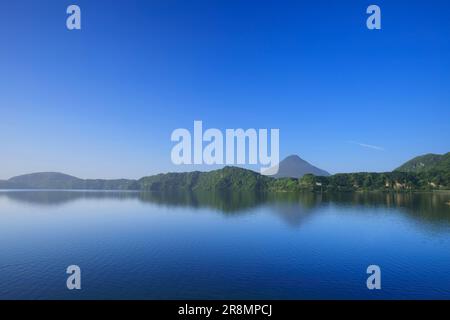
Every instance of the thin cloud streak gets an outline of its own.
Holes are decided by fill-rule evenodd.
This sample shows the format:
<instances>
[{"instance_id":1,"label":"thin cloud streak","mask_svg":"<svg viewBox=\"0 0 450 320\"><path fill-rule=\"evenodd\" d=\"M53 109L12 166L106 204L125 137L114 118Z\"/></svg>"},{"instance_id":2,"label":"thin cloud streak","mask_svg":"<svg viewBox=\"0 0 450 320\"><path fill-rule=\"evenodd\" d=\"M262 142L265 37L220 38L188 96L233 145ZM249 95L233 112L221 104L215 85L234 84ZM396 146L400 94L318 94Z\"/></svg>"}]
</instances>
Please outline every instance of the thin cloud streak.
<instances>
[{"instance_id":1,"label":"thin cloud streak","mask_svg":"<svg viewBox=\"0 0 450 320\"><path fill-rule=\"evenodd\" d=\"M386 150L382 147L368 144L364 143L362 143L354 141L348 141L348 143L354 144L362 147L371 149L380 151L384 151Z\"/></svg>"}]
</instances>

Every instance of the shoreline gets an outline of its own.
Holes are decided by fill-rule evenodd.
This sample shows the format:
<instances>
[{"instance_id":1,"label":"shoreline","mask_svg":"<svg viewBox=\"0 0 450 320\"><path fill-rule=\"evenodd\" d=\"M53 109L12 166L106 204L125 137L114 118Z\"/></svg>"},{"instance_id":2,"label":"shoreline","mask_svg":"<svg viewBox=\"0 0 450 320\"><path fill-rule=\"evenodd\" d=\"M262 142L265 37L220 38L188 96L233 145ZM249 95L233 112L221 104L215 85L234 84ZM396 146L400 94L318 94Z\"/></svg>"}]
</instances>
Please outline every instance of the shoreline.
<instances>
[{"instance_id":1,"label":"shoreline","mask_svg":"<svg viewBox=\"0 0 450 320\"><path fill-rule=\"evenodd\" d=\"M293 191L289 190L270 190L266 191L250 190L145 190L137 189L133 190L115 189L74 189L34 188L36 189L28 188L19 188L17 189L0 189L0 192L38 192L42 191L51 192L108 192L135 193L175 193L186 192L217 193L249 193L272 194L301 194L305 193L322 194L340 194L363 193L372 193L395 194L439 193L448 194L450 195L450 190L396 190L346 190L348 191L341 190L323 191L323 192L312 190L297 190Z\"/></svg>"}]
</instances>

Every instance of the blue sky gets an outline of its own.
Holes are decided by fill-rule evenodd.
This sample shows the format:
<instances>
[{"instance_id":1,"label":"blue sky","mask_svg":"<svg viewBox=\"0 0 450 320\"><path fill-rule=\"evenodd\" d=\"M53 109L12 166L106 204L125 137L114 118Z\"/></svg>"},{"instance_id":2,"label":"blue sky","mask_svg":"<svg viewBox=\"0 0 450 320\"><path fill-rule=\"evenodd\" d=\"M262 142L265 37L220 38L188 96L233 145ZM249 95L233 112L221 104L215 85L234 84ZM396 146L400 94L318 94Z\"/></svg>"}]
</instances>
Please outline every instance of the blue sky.
<instances>
[{"instance_id":1,"label":"blue sky","mask_svg":"<svg viewBox=\"0 0 450 320\"><path fill-rule=\"evenodd\" d=\"M159 172L192 169L172 166L170 133L177 128L193 128L193 120L202 120L206 128L280 128L281 158L293 153L330 172L375 171L390 171L408 159L424 153L442 153L450 151L450 3L446 1L234 1L203 0L95 1L72 0L6 1L0 2L0 169L0 179L34 171L59 171L82 177L112 178L119 177L135 178ZM71 4L80 5L82 13L82 31L66 30L66 7ZM380 5L382 13L382 30L369 31L366 27L366 7L371 4Z\"/></svg>"}]
</instances>

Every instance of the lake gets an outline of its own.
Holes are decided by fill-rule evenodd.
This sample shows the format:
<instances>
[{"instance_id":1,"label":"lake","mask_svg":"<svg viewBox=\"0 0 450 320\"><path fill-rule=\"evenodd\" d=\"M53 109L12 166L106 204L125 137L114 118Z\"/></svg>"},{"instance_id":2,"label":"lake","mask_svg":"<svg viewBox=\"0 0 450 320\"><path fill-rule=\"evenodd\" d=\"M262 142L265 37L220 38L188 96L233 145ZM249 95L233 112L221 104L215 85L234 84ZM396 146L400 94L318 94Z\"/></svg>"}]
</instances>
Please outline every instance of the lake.
<instances>
[{"instance_id":1,"label":"lake","mask_svg":"<svg viewBox=\"0 0 450 320\"><path fill-rule=\"evenodd\" d=\"M450 193L396 194L367 193L347 194L289 194L267 195L242 194L162 194L131 192L53 191L0 191L0 299L423 299L450 299L450 204ZM66 285L66 267L77 264L81 269L81 290L67 290ZM381 290L367 290L368 265L378 265L381 269Z\"/></svg>"}]
</instances>

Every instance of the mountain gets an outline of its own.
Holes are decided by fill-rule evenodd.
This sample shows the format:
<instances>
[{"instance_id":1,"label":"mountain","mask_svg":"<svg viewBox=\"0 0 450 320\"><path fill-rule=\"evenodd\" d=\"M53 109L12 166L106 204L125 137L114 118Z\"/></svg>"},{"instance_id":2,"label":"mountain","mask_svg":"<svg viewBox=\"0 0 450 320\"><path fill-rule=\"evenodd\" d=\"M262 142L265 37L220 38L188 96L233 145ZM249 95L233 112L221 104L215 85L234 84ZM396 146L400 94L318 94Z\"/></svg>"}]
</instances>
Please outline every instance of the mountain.
<instances>
[{"instance_id":1,"label":"mountain","mask_svg":"<svg viewBox=\"0 0 450 320\"><path fill-rule=\"evenodd\" d=\"M173 173L161 174L140 179L139 182L142 190L153 191L231 191L235 192L246 191L263 191L267 190L269 184L273 179L250 170L234 167L224 167L223 169L206 172L196 172Z\"/></svg>"},{"instance_id":2,"label":"mountain","mask_svg":"<svg viewBox=\"0 0 450 320\"><path fill-rule=\"evenodd\" d=\"M40 173L35 173L18 176L12 178L7 181L9 183L23 188L38 189L46 188L51 189L76 189L77 187L82 185L82 180L78 178L68 175L60 173L54 172L44 172Z\"/></svg>"},{"instance_id":3,"label":"mountain","mask_svg":"<svg viewBox=\"0 0 450 320\"><path fill-rule=\"evenodd\" d=\"M171 192L189 192L204 191L213 192L217 191L238 192L264 192L268 193L281 192L301 192L305 191L320 192L344 192L367 191L400 192L442 190L450 190L450 171L442 172L419 173L401 172L397 171L381 173L353 173L337 174L330 176L307 174L300 178L275 178L263 175L247 169L232 167L225 168L208 172L190 172L161 174L142 178L138 181L142 191Z\"/></svg>"},{"instance_id":4,"label":"mountain","mask_svg":"<svg viewBox=\"0 0 450 320\"><path fill-rule=\"evenodd\" d=\"M160 174L146 177L136 180L119 179L115 180L93 179L83 179L60 173L49 172L29 174L15 177L8 180L0 180L0 189L56 189L99 190L136 190L165 192L180 191L185 192L204 191L213 192L217 191L238 192L298 192L302 191L325 192L384 191L382 192L450 190L450 153L443 155L426 155L412 159L393 172L377 173L351 173L330 175L326 172L311 165L297 156L291 156L283 160L280 164L280 170L276 177L269 177L250 170L234 167L224 167L223 169L206 172L187 172ZM301 175L301 178L291 177Z\"/></svg>"},{"instance_id":5,"label":"mountain","mask_svg":"<svg viewBox=\"0 0 450 320\"><path fill-rule=\"evenodd\" d=\"M268 189L269 182L274 179L262 175L253 171L235 167L225 167L225 168L208 172L187 172L160 174L141 178L140 180L134 180L120 179L116 180L88 179L84 180L73 176L55 172L49 172L35 173L18 176L7 180L0 180L0 189L40 189L95 190L137 190L167 192L173 191L264 191Z\"/></svg>"},{"instance_id":6,"label":"mountain","mask_svg":"<svg viewBox=\"0 0 450 320\"><path fill-rule=\"evenodd\" d=\"M296 155L291 155L286 158L279 163L279 169L277 174L270 176L276 178L300 178L307 174L312 174L318 176L330 176L330 174L326 171L318 168L312 165L298 156Z\"/></svg>"},{"instance_id":7,"label":"mountain","mask_svg":"<svg viewBox=\"0 0 450 320\"><path fill-rule=\"evenodd\" d=\"M52 172L42 172L40 173L35 173L17 176L5 181L5 180L0 181L0 189L75 189L79 190L81 189L92 190L96 189L103 190L123 190L140 189L136 180L119 179L115 180L93 179L82 179L62 173Z\"/></svg>"},{"instance_id":8,"label":"mountain","mask_svg":"<svg viewBox=\"0 0 450 320\"><path fill-rule=\"evenodd\" d=\"M6 189L11 188L11 189L13 188L11 183L7 183L9 182L5 180L0 180L0 189Z\"/></svg>"},{"instance_id":9,"label":"mountain","mask_svg":"<svg viewBox=\"0 0 450 320\"><path fill-rule=\"evenodd\" d=\"M402 172L412 172L417 173L424 172L439 171L443 171L450 172L450 152L442 155L436 154L428 154L417 157L405 163L394 171Z\"/></svg>"}]
</instances>

